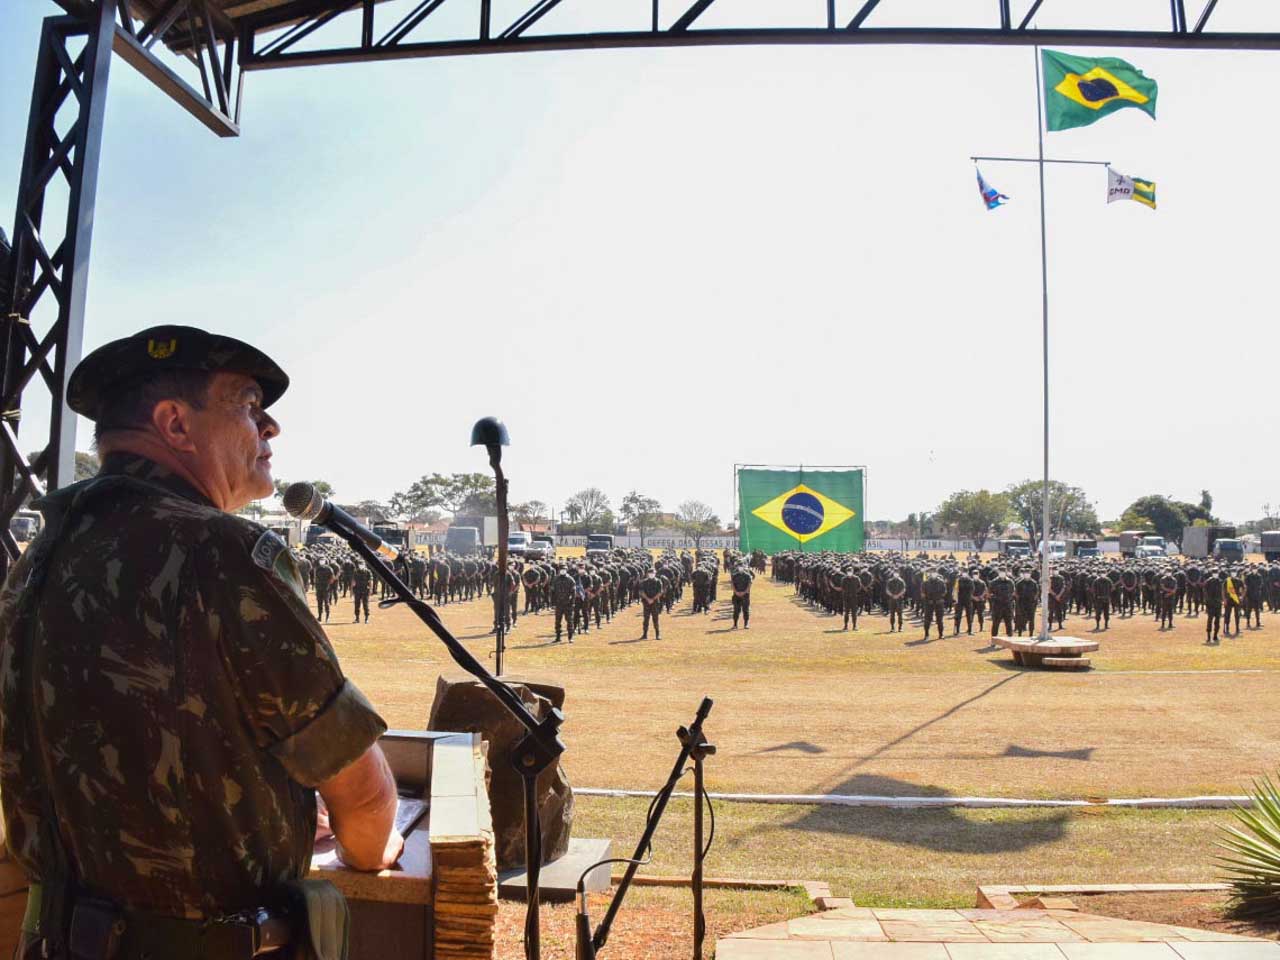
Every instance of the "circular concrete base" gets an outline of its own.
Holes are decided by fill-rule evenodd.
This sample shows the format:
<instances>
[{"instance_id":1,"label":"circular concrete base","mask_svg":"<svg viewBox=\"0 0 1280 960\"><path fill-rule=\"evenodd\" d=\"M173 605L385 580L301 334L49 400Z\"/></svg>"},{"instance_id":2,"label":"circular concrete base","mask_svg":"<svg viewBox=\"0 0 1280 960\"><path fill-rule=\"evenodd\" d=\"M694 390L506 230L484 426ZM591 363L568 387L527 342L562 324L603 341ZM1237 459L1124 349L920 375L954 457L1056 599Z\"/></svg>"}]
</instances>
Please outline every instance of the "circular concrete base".
<instances>
[{"instance_id":1,"label":"circular concrete base","mask_svg":"<svg viewBox=\"0 0 1280 960\"><path fill-rule=\"evenodd\" d=\"M1099 641L1056 635L1042 641L1038 638L998 637L992 639L995 644L1013 652L1015 664L1042 667L1052 669L1088 669L1091 661L1082 655L1099 650Z\"/></svg>"}]
</instances>

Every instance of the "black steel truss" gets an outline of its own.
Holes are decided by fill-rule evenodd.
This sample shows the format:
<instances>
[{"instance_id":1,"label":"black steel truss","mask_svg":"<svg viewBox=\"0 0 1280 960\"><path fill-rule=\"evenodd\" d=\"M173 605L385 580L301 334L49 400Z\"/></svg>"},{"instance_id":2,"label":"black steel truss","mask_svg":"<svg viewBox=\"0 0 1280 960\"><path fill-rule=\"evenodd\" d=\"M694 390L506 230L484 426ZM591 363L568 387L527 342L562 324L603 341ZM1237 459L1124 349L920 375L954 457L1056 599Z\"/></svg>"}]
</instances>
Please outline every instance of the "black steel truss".
<instances>
[{"instance_id":1,"label":"black steel truss","mask_svg":"<svg viewBox=\"0 0 1280 960\"><path fill-rule=\"evenodd\" d=\"M1202 5L1193 26L1188 20L1185 0L1169 0L1169 18L1144 30L1091 29L1087 23L1071 29L1033 30L1033 25L1046 0L992 0L989 22L962 28L905 28L876 25L872 15L889 13L901 0L861 0L851 20L838 20L836 0L826 0L825 20L810 27L783 28L749 25L698 29L698 22L717 0L668 0L671 16L654 0L649 28L645 30L529 34L532 29L563 0L532 0L526 11L504 26L492 24L491 0L468 0L475 12L473 33L447 39L414 39L414 34L443 4L445 0L420 0L407 11L398 10L393 18L373 0L295 0L235 19L241 41L241 66L246 70L390 59L576 49L671 46L797 44L947 44L1030 45L1034 44L1209 49L1280 49L1280 32L1217 33L1207 30L1219 0L1195 0ZM346 16L361 18L360 42L357 46L303 48L302 42L333 21ZM583 14L602 8L598 0L569 0Z\"/></svg>"},{"instance_id":2,"label":"black steel truss","mask_svg":"<svg viewBox=\"0 0 1280 960\"><path fill-rule=\"evenodd\" d=\"M80 356L97 172L115 21L115 0L104 0L93 21L67 16L48 18L43 25L30 110L7 281L2 328L4 363L0 394L0 535L4 548L1 565L18 556L18 547L9 529L9 521L28 498L73 479L76 421L63 402L67 374ZM23 392L34 383L47 388L51 396L49 435L44 449L28 463L18 440ZM66 219L62 225L45 224L44 211L52 190L65 191ZM38 303L47 296L54 302L51 319L44 333L37 332L33 319ZM69 127L64 126L71 112L75 115ZM83 37L83 49L72 53Z\"/></svg>"},{"instance_id":3,"label":"black steel truss","mask_svg":"<svg viewBox=\"0 0 1280 960\"><path fill-rule=\"evenodd\" d=\"M11 251L1 267L6 273L0 284L0 340L4 348L0 382L0 572L19 552L8 525L27 499L74 480L76 418L64 404L66 379L81 356L88 270L107 85L113 49L208 126L223 136L237 135L238 89L232 102L236 39L233 31L216 36L207 0L171 0L163 15L138 23L127 0L66 0L62 5L73 14L45 19L41 33L17 203ZM40 452L28 460L18 440L24 393L33 388L46 388L50 398L49 434ZM203 95L162 62L151 48L181 16L191 26L190 47L184 55L200 72ZM62 224L45 223L45 210L51 200L61 201L67 213Z\"/></svg>"}]
</instances>

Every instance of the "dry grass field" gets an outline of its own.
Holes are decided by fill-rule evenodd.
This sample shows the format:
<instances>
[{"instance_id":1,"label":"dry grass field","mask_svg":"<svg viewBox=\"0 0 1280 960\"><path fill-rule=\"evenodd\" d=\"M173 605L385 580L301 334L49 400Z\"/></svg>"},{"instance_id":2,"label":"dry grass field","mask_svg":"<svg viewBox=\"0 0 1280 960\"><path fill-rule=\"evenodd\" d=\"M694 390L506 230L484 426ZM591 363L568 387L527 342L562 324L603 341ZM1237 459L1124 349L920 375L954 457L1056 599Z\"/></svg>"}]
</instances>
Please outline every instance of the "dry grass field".
<instances>
[{"instance_id":1,"label":"dry grass field","mask_svg":"<svg viewBox=\"0 0 1280 960\"><path fill-rule=\"evenodd\" d=\"M570 643L553 644L551 614L522 617L508 640L506 674L560 683L567 689L564 764L575 787L658 788L675 758L675 727L689 722L702 695L716 700L706 731L719 750L708 765L708 787L717 792L1089 798L1241 793L1253 777L1275 769L1280 748L1273 706L1280 701L1280 615L1213 648L1204 645L1203 620L1179 616L1174 629L1162 633L1148 616L1113 621L1087 674L1063 674L1015 669L1009 656L977 633L924 642L918 623L889 634L883 616L862 618L855 633L793 597L791 587L757 578L751 630L732 630L726 582L710 614L693 616L689 593L663 621L662 640L641 641L637 606ZM720 803L717 840L707 868L710 875L829 881L835 892L870 905L971 906L976 883L1205 881L1216 878L1214 841L1225 811L894 810ZM424 727L438 674L460 673L436 640L405 609L374 610L370 624L350 624L350 600L341 601L327 629L346 669L395 727ZM630 849L643 824L644 800L578 797L577 834L615 838L615 854ZM689 871L691 803L674 801L649 872L673 875ZM490 600L443 606L443 619L474 653L493 664ZM748 922L794 911L794 897L720 894L719 910ZM633 907L652 921L685 910L677 891L639 891ZM1093 622L1071 617L1068 632L1092 637Z\"/></svg>"},{"instance_id":2,"label":"dry grass field","mask_svg":"<svg viewBox=\"0 0 1280 960\"><path fill-rule=\"evenodd\" d=\"M754 586L752 629L733 631L725 586L711 614L692 616L690 593L663 622L662 640L641 641L638 604L570 643L554 644L551 613L522 618L508 640L506 673L564 684L567 691L564 764L577 787L655 788L674 758L676 726L689 721L702 695L717 701L708 728L719 749L709 773L715 790L750 793L934 794L1080 798L1236 793L1280 758L1280 736L1270 707L1280 701L1280 616L1265 617L1262 630L1245 630L1216 647L1204 646L1203 620L1178 616L1175 629L1161 633L1148 616L1112 621L1089 673L1063 674L1014 669L1009 655L975 633L922 642L922 629L909 621L903 633L889 633L883 616L863 617L856 633L796 599L790 587L762 578ZM406 609L375 610L369 624L346 623L349 601L342 601L327 628L346 669L397 727L425 725L437 674L458 671L439 643ZM491 603L486 600L443 606L443 619L474 653L492 664ZM1092 621L1070 618L1069 630L1092 637Z\"/></svg>"}]
</instances>

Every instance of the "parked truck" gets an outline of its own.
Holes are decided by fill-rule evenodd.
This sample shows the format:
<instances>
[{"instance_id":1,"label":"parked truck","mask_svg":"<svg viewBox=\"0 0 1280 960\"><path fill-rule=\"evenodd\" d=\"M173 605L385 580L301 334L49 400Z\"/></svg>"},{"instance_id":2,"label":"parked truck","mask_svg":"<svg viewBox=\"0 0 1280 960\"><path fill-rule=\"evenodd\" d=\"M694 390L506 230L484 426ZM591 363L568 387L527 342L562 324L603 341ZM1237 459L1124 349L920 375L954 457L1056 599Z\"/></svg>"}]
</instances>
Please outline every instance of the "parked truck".
<instances>
[{"instance_id":1,"label":"parked truck","mask_svg":"<svg viewBox=\"0 0 1280 960\"><path fill-rule=\"evenodd\" d=\"M1274 531L1264 531L1261 535L1261 549L1267 562L1275 562L1280 561L1280 530Z\"/></svg>"},{"instance_id":2,"label":"parked truck","mask_svg":"<svg viewBox=\"0 0 1280 960\"><path fill-rule=\"evenodd\" d=\"M1004 556L1011 556L1015 557L1024 556L1029 556L1031 552L1028 540L1017 538L1009 538L999 540L999 553Z\"/></svg>"},{"instance_id":3,"label":"parked truck","mask_svg":"<svg viewBox=\"0 0 1280 960\"><path fill-rule=\"evenodd\" d=\"M1136 558L1153 558L1167 556L1167 542L1163 537L1152 535L1143 535L1137 545L1135 552Z\"/></svg>"},{"instance_id":4,"label":"parked truck","mask_svg":"<svg viewBox=\"0 0 1280 960\"><path fill-rule=\"evenodd\" d=\"M1119 549L1122 556L1129 558L1134 558L1137 554L1137 550L1143 538L1149 535L1151 531L1135 530L1121 532L1119 536Z\"/></svg>"},{"instance_id":5,"label":"parked truck","mask_svg":"<svg viewBox=\"0 0 1280 960\"><path fill-rule=\"evenodd\" d=\"M1181 546L1183 555L1193 558L1206 558L1215 555L1214 548L1218 539L1234 539L1236 535L1236 528L1228 526L1184 526Z\"/></svg>"},{"instance_id":6,"label":"parked truck","mask_svg":"<svg viewBox=\"0 0 1280 960\"><path fill-rule=\"evenodd\" d=\"M1068 557L1095 557L1099 555L1096 539L1090 538L1079 538L1068 540L1066 545Z\"/></svg>"},{"instance_id":7,"label":"parked truck","mask_svg":"<svg viewBox=\"0 0 1280 960\"><path fill-rule=\"evenodd\" d=\"M585 553L588 558L607 558L613 549L615 539L609 534L590 534L587 536Z\"/></svg>"}]
</instances>

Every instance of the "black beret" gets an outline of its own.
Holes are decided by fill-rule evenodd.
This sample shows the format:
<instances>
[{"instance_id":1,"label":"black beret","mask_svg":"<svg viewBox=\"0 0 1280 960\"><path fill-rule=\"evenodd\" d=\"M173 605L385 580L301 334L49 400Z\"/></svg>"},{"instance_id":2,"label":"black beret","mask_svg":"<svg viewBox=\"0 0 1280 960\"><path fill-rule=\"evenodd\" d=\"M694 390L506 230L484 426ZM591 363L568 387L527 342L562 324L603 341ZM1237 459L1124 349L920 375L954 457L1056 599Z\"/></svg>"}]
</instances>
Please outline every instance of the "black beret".
<instances>
[{"instance_id":1,"label":"black beret","mask_svg":"<svg viewBox=\"0 0 1280 960\"><path fill-rule=\"evenodd\" d=\"M93 351L78 364L70 378L67 389L67 404L74 411L96 422L101 414L104 401L115 387L150 376L177 370L240 373L256 380L263 391L263 407L268 407L282 396L289 384L289 377L269 356L242 341L188 326L166 325L146 329L129 337L107 343Z\"/></svg>"}]
</instances>

